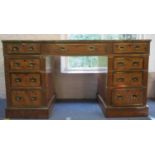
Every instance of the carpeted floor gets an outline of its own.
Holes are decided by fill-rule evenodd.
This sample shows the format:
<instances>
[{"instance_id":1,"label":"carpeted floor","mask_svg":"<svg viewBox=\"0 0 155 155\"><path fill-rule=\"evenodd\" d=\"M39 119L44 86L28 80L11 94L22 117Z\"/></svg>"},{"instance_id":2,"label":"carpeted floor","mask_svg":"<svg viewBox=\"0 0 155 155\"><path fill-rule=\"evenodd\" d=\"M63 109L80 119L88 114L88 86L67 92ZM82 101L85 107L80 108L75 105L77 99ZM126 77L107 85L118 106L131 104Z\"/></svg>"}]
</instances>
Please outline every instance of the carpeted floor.
<instances>
[{"instance_id":1,"label":"carpeted floor","mask_svg":"<svg viewBox=\"0 0 155 155\"><path fill-rule=\"evenodd\" d=\"M135 117L111 118L105 118L98 104L94 101L88 102L89 101L81 102L56 102L55 107L54 105L53 111L49 119L52 120L148 120L155 119L155 101L151 100L148 100L149 107L149 116L147 117ZM0 99L0 120L5 119L5 114L6 100L4 99Z\"/></svg>"}]
</instances>

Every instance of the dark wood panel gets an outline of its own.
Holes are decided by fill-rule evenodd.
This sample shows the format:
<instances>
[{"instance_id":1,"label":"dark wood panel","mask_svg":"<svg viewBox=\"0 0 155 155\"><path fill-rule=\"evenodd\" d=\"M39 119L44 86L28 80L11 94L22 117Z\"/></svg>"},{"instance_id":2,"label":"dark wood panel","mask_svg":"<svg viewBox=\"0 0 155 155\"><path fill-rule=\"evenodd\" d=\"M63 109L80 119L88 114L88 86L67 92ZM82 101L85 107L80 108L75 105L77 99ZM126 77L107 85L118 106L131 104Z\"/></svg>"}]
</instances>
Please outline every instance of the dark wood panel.
<instances>
[{"instance_id":1,"label":"dark wood panel","mask_svg":"<svg viewBox=\"0 0 155 155\"><path fill-rule=\"evenodd\" d=\"M115 106L120 106L118 107L127 106L131 107L134 106L144 106L145 102L146 91L143 89L113 89L112 91L111 98L112 96L111 104Z\"/></svg>"},{"instance_id":2,"label":"dark wood panel","mask_svg":"<svg viewBox=\"0 0 155 155\"><path fill-rule=\"evenodd\" d=\"M41 64L40 59L26 58L22 58L24 59L18 58L20 59L14 58L16 59L10 59L8 63L9 63L9 69L13 71L30 70L28 71L34 70L32 71L39 70L41 69Z\"/></svg>"},{"instance_id":3,"label":"dark wood panel","mask_svg":"<svg viewBox=\"0 0 155 155\"><path fill-rule=\"evenodd\" d=\"M123 53L121 52L126 53L148 53L149 49L149 44L147 43L114 43L113 47L114 49L114 53Z\"/></svg>"},{"instance_id":4,"label":"dark wood panel","mask_svg":"<svg viewBox=\"0 0 155 155\"><path fill-rule=\"evenodd\" d=\"M10 107L26 108L28 108L41 107L42 105L43 100L42 99L42 94L40 90L13 90L9 93L12 93L10 94L11 96Z\"/></svg>"},{"instance_id":5,"label":"dark wood panel","mask_svg":"<svg viewBox=\"0 0 155 155\"><path fill-rule=\"evenodd\" d=\"M141 54L137 55L131 54L133 55L129 54L131 55L124 55L120 54L122 55L119 54L118 56L116 55L110 56L108 62L109 60L109 68L107 69L112 70L124 71L129 70L129 71L132 70L130 71L139 70L148 70L148 55L143 55Z\"/></svg>"},{"instance_id":6,"label":"dark wood panel","mask_svg":"<svg viewBox=\"0 0 155 155\"><path fill-rule=\"evenodd\" d=\"M40 52L40 44L38 43L34 43L30 42L32 43L18 42L9 42L11 43L7 43L5 44L4 42L4 51L8 54L39 54Z\"/></svg>"},{"instance_id":7,"label":"dark wood panel","mask_svg":"<svg viewBox=\"0 0 155 155\"><path fill-rule=\"evenodd\" d=\"M113 76L112 79L113 79L112 82L112 86L119 87L117 86L122 87L139 87L144 86L143 72L114 72L112 76Z\"/></svg>"},{"instance_id":8,"label":"dark wood panel","mask_svg":"<svg viewBox=\"0 0 155 155\"><path fill-rule=\"evenodd\" d=\"M108 81L107 83L108 87L117 87L115 88L124 87L147 87L147 84L148 72L140 71L132 71L134 72L128 71L123 71L125 72L121 71L121 72L116 71L112 71L108 73Z\"/></svg>"},{"instance_id":9,"label":"dark wood panel","mask_svg":"<svg viewBox=\"0 0 155 155\"><path fill-rule=\"evenodd\" d=\"M24 73L26 74L20 73L11 73L10 78L10 86L13 87L40 87L41 85L41 75L38 73L39 74L35 73L36 74L32 73Z\"/></svg>"}]
</instances>

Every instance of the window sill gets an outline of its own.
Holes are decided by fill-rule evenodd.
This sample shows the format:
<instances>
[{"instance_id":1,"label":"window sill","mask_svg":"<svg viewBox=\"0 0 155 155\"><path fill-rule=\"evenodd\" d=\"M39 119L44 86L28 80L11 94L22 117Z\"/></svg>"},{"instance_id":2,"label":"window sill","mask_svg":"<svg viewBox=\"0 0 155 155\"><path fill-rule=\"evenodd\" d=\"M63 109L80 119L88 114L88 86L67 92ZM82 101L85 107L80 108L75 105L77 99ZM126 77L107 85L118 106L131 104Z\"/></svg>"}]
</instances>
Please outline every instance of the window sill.
<instances>
[{"instance_id":1,"label":"window sill","mask_svg":"<svg viewBox=\"0 0 155 155\"><path fill-rule=\"evenodd\" d=\"M89 70L85 71L79 70L80 71L76 71L64 70L66 71L61 71L62 74L94 74L107 73L107 70L101 71L92 71L94 70L87 71Z\"/></svg>"}]
</instances>

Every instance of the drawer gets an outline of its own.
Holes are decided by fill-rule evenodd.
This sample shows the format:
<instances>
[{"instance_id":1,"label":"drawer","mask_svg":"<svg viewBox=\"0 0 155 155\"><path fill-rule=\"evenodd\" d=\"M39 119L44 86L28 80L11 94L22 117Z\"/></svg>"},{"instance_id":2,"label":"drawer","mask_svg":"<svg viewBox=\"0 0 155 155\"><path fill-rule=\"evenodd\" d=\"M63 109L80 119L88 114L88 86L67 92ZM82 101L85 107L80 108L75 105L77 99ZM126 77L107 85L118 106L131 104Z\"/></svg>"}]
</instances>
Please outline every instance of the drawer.
<instances>
[{"instance_id":1,"label":"drawer","mask_svg":"<svg viewBox=\"0 0 155 155\"><path fill-rule=\"evenodd\" d=\"M130 70L143 69L144 67L144 58L142 57L115 57L113 63L113 69L118 70L128 70L132 69Z\"/></svg>"},{"instance_id":2,"label":"drawer","mask_svg":"<svg viewBox=\"0 0 155 155\"><path fill-rule=\"evenodd\" d=\"M112 47L111 49L112 45L111 44L101 43L88 44L88 43L83 44L81 43L78 43L74 44L43 44L41 50L42 48L42 52L43 50L45 54L63 55L101 55L105 53L106 54L110 52L112 52Z\"/></svg>"},{"instance_id":3,"label":"drawer","mask_svg":"<svg viewBox=\"0 0 155 155\"><path fill-rule=\"evenodd\" d=\"M41 75L37 73L33 74L27 74L29 73L24 74L16 73L12 73L10 79L11 77L11 86L14 87L40 87L41 85Z\"/></svg>"},{"instance_id":4,"label":"drawer","mask_svg":"<svg viewBox=\"0 0 155 155\"><path fill-rule=\"evenodd\" d=\"M39 54L40 52L40 44L38 43L8 43L4 44L5 49L8 54Z\"/></svg>"},{"instance_id":5,"label":"drawer","mask_svg":"<svg viewBox=\"0 0 155 155\"><path fill-rule=\"evenodd\" d=\"M24 107L22 108L31 107L40 107L42 102L41 91L39 90L12 90L11 92L11 96L10 98L11 102L10 102L12 107L19 107L17 108L22 107L20 108Z\"/></svg>"},{"instance_id":6,"label":"drawer","mask_svg":"<svg viewBox=\"0 0 155 155\"><path fill-rule=\"evenodd\" d=\"M116 72L114 73L113 74L113 86L124 87L136 87L143 86L143 72Z\"/></svg>"},{"instance_id":7,"label":"drawer","mask_svg":"<svg viewBox=\"0 0 155 155\"><path fill-rule=\"evenodd\" d=\"M114 53L145 53L149 52L149 44L147 43L114 43L113 46Z\"/></svg>"},{"instance_id":8,"label":"drawer","mask_svg":"<svg viewBox=\"0 0 155 155\"><path fill-rule=\"evenodd\" d=\"M10 70L22 71L25 70L34 70L32 71L36 70L40 70L41 68L41 60L37 58L30 58L32 59L28 58L23 58L25 59L19 58L15 58L13 59L8 59L9 66Z\"/></svg>"},{"instance_id":9,"label":"drawer","mask_svg":"<svg viewBox=\"0 0 155 155\"><path fill-rule=\"evenodd\" d=\"M112 105L117 106L133 106L142 105L140 106L144 105L145 101L146 92L142 89L116 89L112 91Z\"/></svg>"}]
</instances>

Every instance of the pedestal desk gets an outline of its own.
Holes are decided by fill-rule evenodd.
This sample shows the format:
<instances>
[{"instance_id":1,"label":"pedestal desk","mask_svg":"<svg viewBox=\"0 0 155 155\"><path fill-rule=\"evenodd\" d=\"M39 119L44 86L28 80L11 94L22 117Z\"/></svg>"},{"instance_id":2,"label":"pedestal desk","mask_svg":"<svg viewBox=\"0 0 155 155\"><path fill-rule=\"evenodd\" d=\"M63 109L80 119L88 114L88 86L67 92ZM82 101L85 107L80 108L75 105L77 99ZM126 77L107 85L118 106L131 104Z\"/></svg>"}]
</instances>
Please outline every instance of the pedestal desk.
<instances>
[{"instance_id":1,"label":"pedestal desk","mask_svg":"<svg viewBox=\"0 0 155 155\"><path fill-rule=\"evenodd\" d=\"M44 118L48 118L51 110L50 110L56 96L54 89L54 84L52 79L51 56L108 56L108 70L107 74L99 74L97 98L101 106L104 113L107 117L143 116L148 116L147 95L148 65L150 46L150 40L94 40L90 41L82 40L57 40L51 41L19 40L6 40L1 42L3 42L3 46L5 65L6 92L7 98L6 118L36 118L40 119Z\"/></svg>"}]
</instances>

